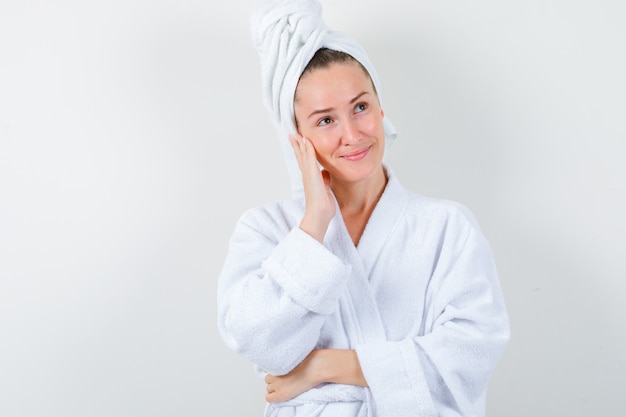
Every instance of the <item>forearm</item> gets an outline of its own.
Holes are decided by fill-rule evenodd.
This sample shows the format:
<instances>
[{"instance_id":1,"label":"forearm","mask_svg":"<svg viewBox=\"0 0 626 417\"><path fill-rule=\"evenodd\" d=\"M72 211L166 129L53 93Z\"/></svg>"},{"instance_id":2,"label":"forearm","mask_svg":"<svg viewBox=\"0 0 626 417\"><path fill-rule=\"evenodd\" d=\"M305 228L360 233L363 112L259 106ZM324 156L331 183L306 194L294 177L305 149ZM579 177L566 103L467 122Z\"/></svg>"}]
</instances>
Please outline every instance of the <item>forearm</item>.
<instances>
[{"instance_id":1,"label":"forearm","mask_svg":"<svg viewBox=\"0 0 626 417\"><path fill-rule=\"evenodd\" d=\"M320 356L320 374L323 382L352 385L360 386L364 387L368 386L364 376L355 350L329 349L315 350L313 353Z\"/></svg>"},{"instance_id":2,"label":"forearm","mask_svg":"<svg viewBox=\"0 0 626 417\"><path fill-rule=\"evenodd\" d=\"M328 222L324 219L322 219L317 216L311 215L307 213L303 218L299 225L300 229L321 243L323 242L326 231L328 227Z\"/></svg>"},{"instance_id":3,"label":"forearm","mask_svg":"<svg viewBox=\"0 0 626 417\"><path fill-rule=\"evenodd\" d=\"M271 402L286 401L302 393L323 383L332 383L362 386L368 386L363 374L355 350L322 349L312 351L299 365L286 375L279 376L267 375L265 379L267 386L266 401Z\"/></svg>"}]
</instances>

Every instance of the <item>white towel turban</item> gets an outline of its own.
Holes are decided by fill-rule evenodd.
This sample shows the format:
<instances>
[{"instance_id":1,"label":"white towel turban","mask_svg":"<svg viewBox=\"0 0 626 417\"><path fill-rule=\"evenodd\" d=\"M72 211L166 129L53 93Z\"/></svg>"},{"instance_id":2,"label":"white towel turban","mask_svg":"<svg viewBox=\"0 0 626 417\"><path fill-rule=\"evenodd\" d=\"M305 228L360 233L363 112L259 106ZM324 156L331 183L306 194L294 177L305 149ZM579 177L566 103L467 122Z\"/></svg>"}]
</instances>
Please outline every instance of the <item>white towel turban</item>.
<instances>
[{"instance_id":1,"label":"white towel turban","mask_svg":"<svg viewBox=\"0 0 626 417\"><path fill-rule=\"evenodd\" d=\"M294 94L300 76L313 55L321 48L328 48L349 54L361 63L367 70L373 82L382 105L381 90L378 77L373 65L363 48L354 40L338 32L330 30L323 21L321 4L316 0L268 0L251 16L251 29L253 42L260 56L264 104L269 111L278 133L291 182L293 195L297 196L303 193L303 189L300 171L295 157L287 136L296 132L294 110ZM390 121L385 117L383 121L387 149L395 139L398 134Z\"/></svg>"}]
</instances>

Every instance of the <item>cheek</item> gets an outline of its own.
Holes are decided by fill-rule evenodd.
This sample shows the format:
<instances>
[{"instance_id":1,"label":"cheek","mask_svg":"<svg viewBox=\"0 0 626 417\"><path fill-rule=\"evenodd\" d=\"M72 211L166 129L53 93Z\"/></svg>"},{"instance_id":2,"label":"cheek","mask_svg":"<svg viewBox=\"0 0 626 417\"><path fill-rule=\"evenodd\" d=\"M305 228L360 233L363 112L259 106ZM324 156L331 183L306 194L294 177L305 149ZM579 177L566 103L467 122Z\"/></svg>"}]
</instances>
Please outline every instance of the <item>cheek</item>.
<instances>
[{"instance_id":1,"label":"cheek","mask_svg":"<svg viewBox=\"0 0 626 417\"><path fill-rule=\"evenodd\" d=\"M298 127L298 133L303 136L313 141L317 135L317 133L314 128L314 127L309 124L305 122L306 123L299 123L297 127Z\"/></svg>"},{"instance_id":2,"label":"cheek","mask_svg":"<svg viewBox=\"0 0 626 417\"><path fill-rule=\"evenodd\" d=\"M383 118L382 114L380 115L375 115L372 117L371 124L371 130L384 138L384 129Z\"/></svg>"},{"instance_id":3,"label":"cheek","mask_svg":"<svg viewBox=\"0 0 626 417\"><path fill-rule=\"evenodd\" d=\"M332 151L331 140L327 136L323 135L317 135L309 138L313 145L316 150L318 157L324 157L328 155L328 153Z\"/></svg>"},{"instance_id":4,"label":"cheek","mask_svg":"<svg viewBox=\"0 0 626 417\"><path fill-rule=\"evenodd\" d=\"M330 162L333 158L334 153L337 149L337 142L331 136L327 135L317 135L310 139L315 149L316 153L316 157L318 161L323 165Z\"/></svg>"},{"instance_id":5,"label":"cheek","mask_svg":"<svg viewBox=\"0 0 626 417\"><path fill-rule=\"evenodd\" d=\"M369 117L366 119L364 119L362 124L360 128L370 136L379 137L382 132L384 137L384 128L382 123L382 119L375 117Z\"/></svg>"}]
</instances>

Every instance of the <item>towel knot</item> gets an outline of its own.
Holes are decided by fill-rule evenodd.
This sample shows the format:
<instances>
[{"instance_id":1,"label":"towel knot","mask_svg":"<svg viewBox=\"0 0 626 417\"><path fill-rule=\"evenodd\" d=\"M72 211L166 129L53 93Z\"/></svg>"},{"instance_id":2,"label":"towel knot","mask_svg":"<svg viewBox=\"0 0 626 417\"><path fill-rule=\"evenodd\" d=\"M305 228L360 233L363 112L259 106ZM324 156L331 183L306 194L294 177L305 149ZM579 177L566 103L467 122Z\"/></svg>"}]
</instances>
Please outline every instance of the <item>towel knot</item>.
<instances>
[{"instance_id":1,"label":"towel knot","mask_svg":"<svg viewBox=\"0 0 626 417\"><path fill-rule=\"evenodd\" d=\"M292 123L293 113L293 100L284 100L285 96L293 96L301 71L316 51L327 28L322 19L322 8L319 2L308 0L274 0L266 3L252 15L251 23L253 41L261 60L262 78L267 81L263 83L263 92L264 104L269 110L275 124L289 133L293 133ZM290 94L285 95L285 91L289 90ZM293 74L289 78L285 74Z\"/></svg>"}]
</instances>

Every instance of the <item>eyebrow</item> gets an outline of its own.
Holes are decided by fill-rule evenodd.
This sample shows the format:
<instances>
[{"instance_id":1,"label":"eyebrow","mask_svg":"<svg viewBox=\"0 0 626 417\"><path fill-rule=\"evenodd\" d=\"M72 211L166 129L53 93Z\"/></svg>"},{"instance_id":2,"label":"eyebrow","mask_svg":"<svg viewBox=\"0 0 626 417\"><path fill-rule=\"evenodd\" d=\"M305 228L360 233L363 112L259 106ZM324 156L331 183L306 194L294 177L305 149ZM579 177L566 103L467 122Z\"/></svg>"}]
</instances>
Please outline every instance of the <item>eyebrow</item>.
<instances>
[{"instance_id":1,"label":"eyebrow","mask_svg":"<svg viewBox=\"0 0 626 417\"><path fill-rule=\"evenodd\" d=\"M327 113L328 113L334 110L334 108L324 108L326 109L321 109L313 111L312 113L307 116L307 118L310 118L318 114ZM354 104L357 101L364 95L369 94L369 92L365 91L363 91L356 96L352 99L350 100L350 104Z\"/></svg>"}]
</instances>

